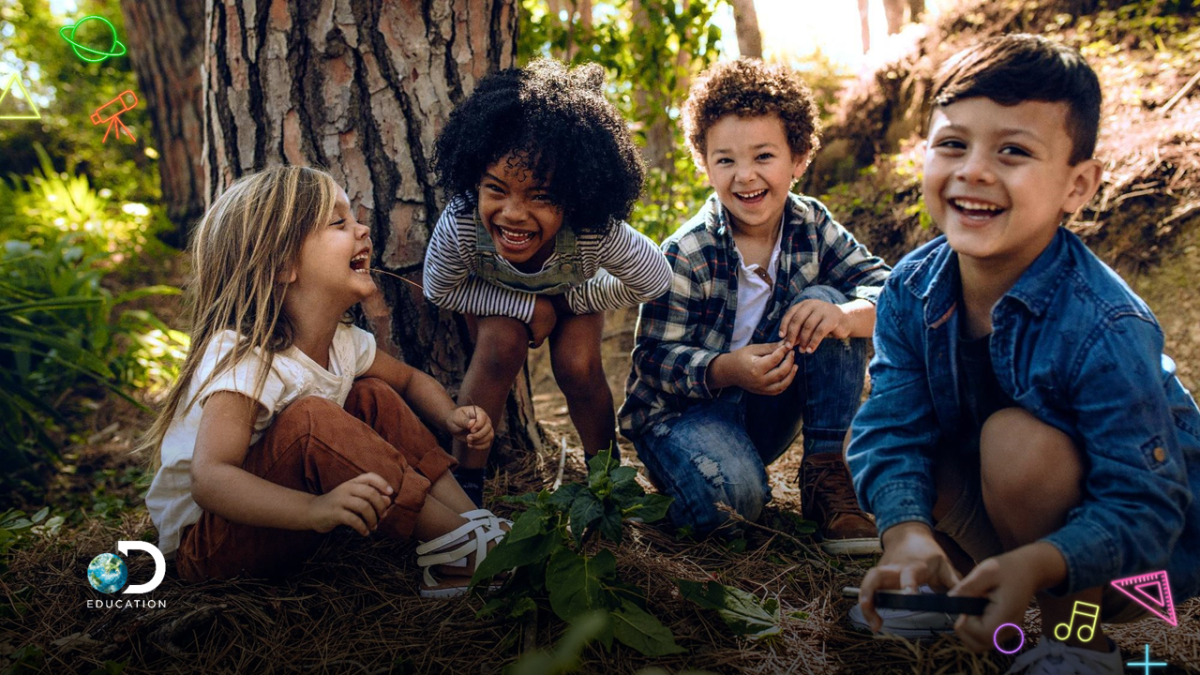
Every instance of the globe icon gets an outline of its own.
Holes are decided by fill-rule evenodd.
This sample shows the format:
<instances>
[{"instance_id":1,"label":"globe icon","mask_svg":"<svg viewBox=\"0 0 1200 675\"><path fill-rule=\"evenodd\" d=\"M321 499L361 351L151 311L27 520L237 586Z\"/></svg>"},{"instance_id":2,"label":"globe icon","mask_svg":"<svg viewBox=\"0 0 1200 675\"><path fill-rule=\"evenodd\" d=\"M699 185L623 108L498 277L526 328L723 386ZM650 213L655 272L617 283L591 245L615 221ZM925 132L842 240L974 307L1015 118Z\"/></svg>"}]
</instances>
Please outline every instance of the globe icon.
<instances>
[{"instance_id":1,"label":"globe icon","mask_svg":"<svg viewBox=\"0 0 1200 675\"><path fill-rule=\"evenodd\" d=\"M87 575L90 584L98 591L108 594L115 593L124 587L128 578L128 571L125 563L121 557L111 553L102 553L94 558L88 566Z\"/></svg>"}]
</instances>

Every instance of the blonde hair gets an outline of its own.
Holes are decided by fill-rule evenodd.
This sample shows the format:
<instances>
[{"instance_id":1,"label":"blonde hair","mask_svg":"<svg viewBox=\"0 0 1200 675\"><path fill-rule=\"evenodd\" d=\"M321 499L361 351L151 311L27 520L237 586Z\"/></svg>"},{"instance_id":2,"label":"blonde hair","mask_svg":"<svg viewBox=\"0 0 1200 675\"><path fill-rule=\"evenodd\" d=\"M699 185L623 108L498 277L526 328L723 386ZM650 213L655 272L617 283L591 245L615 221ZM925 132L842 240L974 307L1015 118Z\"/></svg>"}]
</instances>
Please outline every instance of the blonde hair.
<instances>
[{"instance_id":1,"label":"blonde hair","mask_svg":"<svg viewBox=\"0 0 1200 675\"><path fill-rule=\"evenodd\" d=\"M282 309L287 285L282 279L299 259L301 248L307 237L332 218L339 188L329 174L313 168L283 165L245 176L229 187L211 206L194 231L190 247L192 278L188 288L191 346L178 379L168 393L164 407L139 444L138 451L151 450L151 464L156 470L161 461L159 448L212 339L225 330L233 330L242 336L230 353L224 356L198 390L240 363L256 349L266 356L256 375L253 397L260 395L275 353L291 346L294 339L294 325Z\"/></svg>"}]
</instances>

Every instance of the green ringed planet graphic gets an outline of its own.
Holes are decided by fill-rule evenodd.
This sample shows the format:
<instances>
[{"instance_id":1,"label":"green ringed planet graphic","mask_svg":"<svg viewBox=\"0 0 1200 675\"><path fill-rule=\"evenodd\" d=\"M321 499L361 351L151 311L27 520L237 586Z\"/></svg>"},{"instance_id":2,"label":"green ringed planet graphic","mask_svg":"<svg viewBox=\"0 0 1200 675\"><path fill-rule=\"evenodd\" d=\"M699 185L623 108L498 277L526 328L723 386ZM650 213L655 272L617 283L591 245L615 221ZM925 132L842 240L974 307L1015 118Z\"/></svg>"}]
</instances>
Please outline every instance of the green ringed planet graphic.
<instances>
[{"instance_id":1,"label":"green ringed planet graphic","mask_svg":"<svg viewBox=\"0 0 1200 675\"><path fill-rule=\"evenodd\" d=\"M126 54L126 46L118 40L116 29L111 22L103 17L93 15L85 17L72 25L63 26L60 30L60 36L71 45L74 52L84 61L96 63L101 62L110 57L118 57ZM92 20L99 21L107 26L111 34L112 44L106 52L75 42L76 31L85 23ZM66 34L69 29L70 35Z\"/></svg>"}]
</instances>

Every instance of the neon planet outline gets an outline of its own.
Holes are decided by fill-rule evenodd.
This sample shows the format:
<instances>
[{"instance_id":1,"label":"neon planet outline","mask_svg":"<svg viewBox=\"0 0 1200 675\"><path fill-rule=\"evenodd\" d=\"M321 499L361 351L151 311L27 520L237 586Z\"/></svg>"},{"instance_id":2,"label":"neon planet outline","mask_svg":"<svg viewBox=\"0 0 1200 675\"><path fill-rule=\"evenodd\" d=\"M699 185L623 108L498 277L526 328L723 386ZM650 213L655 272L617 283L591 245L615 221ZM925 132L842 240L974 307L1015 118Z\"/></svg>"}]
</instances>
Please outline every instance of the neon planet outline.
<instances>
[{"instance_id":1,"label":"neon planet outline","mask_svg":"<svg viewBox=\"0 0 1200 675\"><path fill-rule=\"evenodd\" d=\"M110 57L118 57L127 54L126 46L118 40L116 28L110 21L103 17L95 15L90 15L70 25L60 27L60 36L70 45L78 57L87 62L96 63L101 62ZM110 29L113 43L109 52L102 52L80 44L74 41L75 33L78 27L87 21L93 19L103 21ZM79 52L82 50L99 56L101 58L90 58ZM65 33L68 29L72 30L69 38ZM119 48L119 52L111 51Z\"/></svg>"}]
</instances>

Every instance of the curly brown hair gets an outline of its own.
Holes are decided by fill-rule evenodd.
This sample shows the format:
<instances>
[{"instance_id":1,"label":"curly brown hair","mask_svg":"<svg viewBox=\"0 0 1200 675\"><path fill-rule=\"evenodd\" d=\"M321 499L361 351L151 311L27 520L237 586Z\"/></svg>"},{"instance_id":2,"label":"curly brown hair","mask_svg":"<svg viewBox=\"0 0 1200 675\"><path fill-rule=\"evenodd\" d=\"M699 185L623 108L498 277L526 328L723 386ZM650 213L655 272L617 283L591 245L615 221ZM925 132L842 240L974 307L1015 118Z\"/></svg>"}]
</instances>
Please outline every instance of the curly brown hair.
<instances>
[{"instance_id":1,"label":"curly brown hair","mask_svg":"<svg viewBox=\"0 0 1200 675\"><path fill-rule=\"evenodd\" d=\"M776 114L783 123L790 148L794 156L802 156L818 149L820 127L818 109L810 89L795 72L783 65L765 63L758 59L741 58L735 61L719 63L702 73L692 86L683 108L684 129L689 147L698 165L705 166L706 132L721 118L731 114L743 117L755 117Z\"/></svg>"}]
</instances>

